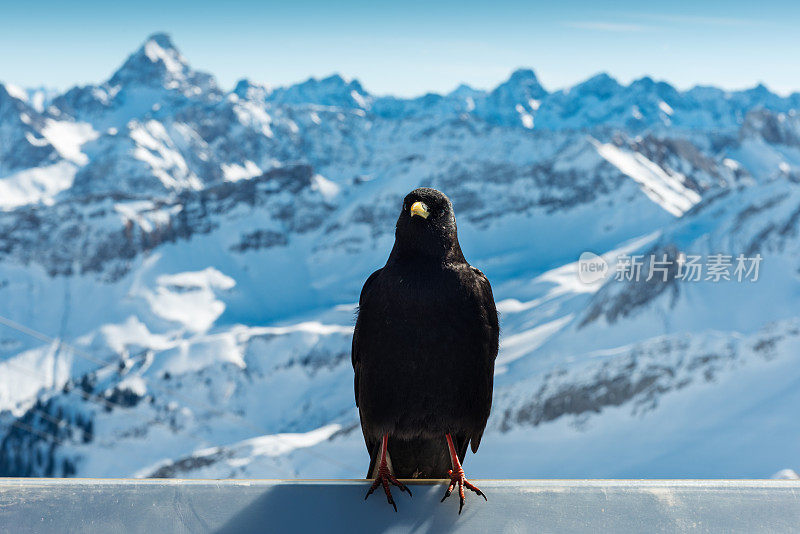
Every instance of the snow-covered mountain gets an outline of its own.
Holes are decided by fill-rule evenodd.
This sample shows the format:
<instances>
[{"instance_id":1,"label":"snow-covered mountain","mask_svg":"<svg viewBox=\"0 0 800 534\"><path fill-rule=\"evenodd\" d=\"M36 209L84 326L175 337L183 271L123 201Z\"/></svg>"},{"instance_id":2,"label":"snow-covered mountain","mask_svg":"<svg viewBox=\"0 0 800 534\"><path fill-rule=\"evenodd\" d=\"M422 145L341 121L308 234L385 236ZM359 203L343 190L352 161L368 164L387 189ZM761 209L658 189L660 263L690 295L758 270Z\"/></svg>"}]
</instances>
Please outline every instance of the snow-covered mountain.
<instances>
[{"instance_id":1,"label":"snow-covered mountain","mask_svg":"<svg viewBox=\"0 0 800 534\"><path fill-rule=\"evenodd\" d=\"M480 451L465 464L473 477L672 477L763 476L800 467L800 429L795 423L800 391L800 94L782 97L761 86L735 93L702 86L684 92L646 77L626 86L602 73L572 88L549 92L530 69L520 69L490 92L462 86L451 93L409 99L372 95L358 82L335 75L281 88L242 80L228 93L210 75L193 70L166 34L155 34L105 82L57 94L0 84L0 476L359 477L368 466L352 395L350 348L355 303L364 278L384 263L393 241L393 227L403 196L416 186L435 186L453 198L464 254L492 280L503 326L493 413ZM761 256L759 280L681 280L686 256ZM616 280L621 257L640 256L646 273L654 256L671 262L662 279ZM607 279L581 283L578 258L584 250L600 254L610 266Z\"/></svg>"}]
</instances>

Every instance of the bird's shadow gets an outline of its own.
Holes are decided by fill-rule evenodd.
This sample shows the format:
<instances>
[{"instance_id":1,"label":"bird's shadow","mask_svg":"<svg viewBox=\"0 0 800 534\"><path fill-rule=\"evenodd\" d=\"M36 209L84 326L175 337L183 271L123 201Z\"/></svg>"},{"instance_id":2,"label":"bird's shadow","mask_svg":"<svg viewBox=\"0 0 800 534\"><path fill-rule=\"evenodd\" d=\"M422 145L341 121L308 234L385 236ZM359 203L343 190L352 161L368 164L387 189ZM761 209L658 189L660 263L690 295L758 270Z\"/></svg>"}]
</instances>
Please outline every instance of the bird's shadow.
<instances>
[{"instance_id":1,"label":"bird's shadow","mask_svg":"<svg viewBox=\"0 0 800 534\"><path fill-rule=\"evenodd\" d=\"M446 488L443 480L441 484L434 483L410 484L413 498L393 487L392 494L398 509L396 513L387 501L383 491L379 488L365 501L364 496L370 484L327 485L314 482L283 484L265 487L263 492L219 529L218 533L267 532L307 532L318 531L335 532L344 526L347 532L448 532L459 523L467 523L471 515L479 512L480 505L485 505L482 499L467 502L461 515L458 515L458 494L453 495L444 502L439 502Z\"/></svg>"}]
</instances>

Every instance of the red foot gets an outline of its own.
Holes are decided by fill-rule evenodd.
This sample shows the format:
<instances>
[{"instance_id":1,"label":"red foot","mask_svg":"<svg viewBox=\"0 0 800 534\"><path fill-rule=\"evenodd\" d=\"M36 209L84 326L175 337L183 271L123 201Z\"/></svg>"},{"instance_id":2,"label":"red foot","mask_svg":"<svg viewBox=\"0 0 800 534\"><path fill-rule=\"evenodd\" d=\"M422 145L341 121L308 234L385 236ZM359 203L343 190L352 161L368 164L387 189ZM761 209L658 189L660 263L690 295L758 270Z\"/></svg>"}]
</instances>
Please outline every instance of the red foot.
<instances>
[{"instance_id":1,"label":"red foot","mask_svg":"<svg viewBox=\"0 0 800 534\"><path fill-rule=\"evenodd\" d=\"M365 496L365 500L371 495L378 486L382 485L384 491L387 497L387 502L394 507L395 512L397 512L397 507L394 501L391 493L389 484L395 485L402 491L408 492L409 496L412 495L410 490L393 476L389 470L386 458L388 435L384 435L382 441L381 460L377 476L370 488Z\"/></svg>"},{"instance_id":2,"label":"red foot","mask_svg":"<svg viewBox=\"0 0 800 534\"><path fill-rule=\"evenodd\" d=\"M465 500L464 486L465 487L488 500L481 490L468 481L465 477L463 469L459 468L455 473L451 470L447 471L451 478L450 484L444 496L441 501L442 502L448 497L449 497L457 484L458 486L460 502L459 509L459 514L461 513Z\"/></svg>"},{"instance_id":3,"label":"red foot","mask_svg":"<svg viewBox=\"0 0 800 534\"><path fill-rule=\"evenodd\" d=\"M451 478L449 486L440 502L442 502L450 496L456 485L458 486L460 500L459 511L459 516L462 511L465 499L464 487L474 492L488 501L486 495L478 488L468 481L458 459L450 434L446 435L451 455L451 460L455 469L447 471Z\"/></svg>"}]
</instances>

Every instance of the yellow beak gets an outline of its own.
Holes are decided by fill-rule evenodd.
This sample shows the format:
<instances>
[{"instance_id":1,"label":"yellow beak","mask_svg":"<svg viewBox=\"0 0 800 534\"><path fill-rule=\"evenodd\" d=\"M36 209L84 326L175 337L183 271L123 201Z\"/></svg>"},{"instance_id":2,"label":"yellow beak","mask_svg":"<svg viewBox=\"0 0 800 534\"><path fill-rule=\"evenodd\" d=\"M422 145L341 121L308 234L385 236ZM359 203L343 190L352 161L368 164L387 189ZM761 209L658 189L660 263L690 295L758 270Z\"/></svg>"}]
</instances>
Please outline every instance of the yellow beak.
<instances>
[{"instance_id":1,"label":"yellow beak","mask_svg":"<svg viewBox=\"0 0 800 534\"><path fill-rule=\"evenodd\" d=\"M429 215L428 207L422 202L418 201L413 203L410 209L411 216L417 215L423 218L423 219L427 219Z\"/></svg>"}]
</instances>

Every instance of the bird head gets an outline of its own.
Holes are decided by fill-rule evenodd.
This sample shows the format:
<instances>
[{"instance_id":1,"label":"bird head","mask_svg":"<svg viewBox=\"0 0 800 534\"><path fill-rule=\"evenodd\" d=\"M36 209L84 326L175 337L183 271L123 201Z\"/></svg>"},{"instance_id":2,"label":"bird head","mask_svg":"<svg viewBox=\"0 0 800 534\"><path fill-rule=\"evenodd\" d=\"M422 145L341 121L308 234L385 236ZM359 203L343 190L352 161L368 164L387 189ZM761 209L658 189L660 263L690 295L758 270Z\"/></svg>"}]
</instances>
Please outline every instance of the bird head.
<instances>
[{"instance_id":1,"label":"bird head","mask_svg":"<svg viewBox=\"0 0 800 534\"><path fill-rule=\"evenodd\" d=\"M462 257L458 241L456 223L451 201L446 195L439 191L431 188L418 188L411 192L405 197L396 227L395 251L402 255L411 255L421 257L448 257L454 254Z\"/></svg>"}]
</instances>

